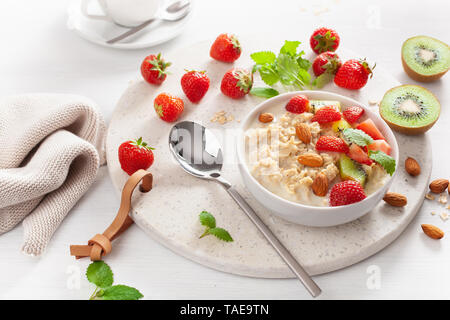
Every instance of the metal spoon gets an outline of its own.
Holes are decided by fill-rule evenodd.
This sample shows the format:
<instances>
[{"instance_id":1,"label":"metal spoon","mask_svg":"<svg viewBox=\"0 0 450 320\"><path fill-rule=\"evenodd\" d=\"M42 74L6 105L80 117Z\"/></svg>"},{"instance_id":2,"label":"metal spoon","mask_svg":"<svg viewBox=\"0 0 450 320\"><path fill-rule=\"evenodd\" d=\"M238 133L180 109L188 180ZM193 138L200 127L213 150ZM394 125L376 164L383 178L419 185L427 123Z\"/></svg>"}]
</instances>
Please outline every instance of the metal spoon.
<instances>
[{"instance_id":1,"label":"metal spoon","mask_svg":"<svg viewBox=\"0 0 450 320\"><path fill-rule=\"evenodd\" d=\"M236 202L255 225L259 229L276 251L298 278L313 297L318 296L322 291L296 260L258 216L248 204L230 184L226 180L222 178L220 173L223 162L223 157L220 145L213 133L201 125L190 121L184 121L174 125L169 134L169 149L184 170L190 174L203 179L219 182Z\"/></svg>"},{"instance_id":2,"label":"metal spoon","mask_svg":"<svg viewBox=\"0 0 450 320\"><path fill-rule=\"evenodd\" d=\"M157 20L172 21L177 21L183 19L190 11L190 0L180 0L173 3L161 11L163 12L156 17L146 21L137 26L133 27L128 31L110 40L106 41L107 44L113 44L126 38L138 32L146 27L151 23Z\"/></svg>"}]
</instances>

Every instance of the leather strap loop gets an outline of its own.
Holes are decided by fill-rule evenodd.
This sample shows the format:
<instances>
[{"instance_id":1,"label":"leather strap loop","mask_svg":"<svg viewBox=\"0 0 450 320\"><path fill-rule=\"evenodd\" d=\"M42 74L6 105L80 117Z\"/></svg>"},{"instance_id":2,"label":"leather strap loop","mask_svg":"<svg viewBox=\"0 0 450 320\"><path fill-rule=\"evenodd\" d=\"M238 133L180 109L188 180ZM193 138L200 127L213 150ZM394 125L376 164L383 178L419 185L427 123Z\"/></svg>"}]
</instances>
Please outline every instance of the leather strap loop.
<instances>
[{"instance_id":1,"label":"leather strap loop","mask_svg":"<svg viewBox=\"0 0 450 320\"><path fill-rule=\"evenodd\" d=\"M70 254L76 257L77 259L89 256L92 261L96 261L101 260L103 256L111 252L112 248L111 241L118 237L122 233L134 222L128 215L131 208L131 200L133 192L140 182L142 181L140 189L141 192L147 192L152 189L153 177L151 173L145 170L139 170L129 177L123 188L120 207L115 218L109 227L101 234L96 235L88 241L88 245L70 245Z\"/></svg>"}]
</instances>

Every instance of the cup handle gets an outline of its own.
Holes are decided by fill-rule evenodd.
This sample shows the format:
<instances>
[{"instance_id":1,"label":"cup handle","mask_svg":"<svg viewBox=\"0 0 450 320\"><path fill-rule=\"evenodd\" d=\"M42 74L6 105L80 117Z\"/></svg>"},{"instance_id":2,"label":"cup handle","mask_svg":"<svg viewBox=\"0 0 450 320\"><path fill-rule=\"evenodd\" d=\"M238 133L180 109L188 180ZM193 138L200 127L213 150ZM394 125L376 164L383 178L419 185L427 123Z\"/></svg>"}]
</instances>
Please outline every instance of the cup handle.
<instances>
[{"instance_id":1,"label":"cup handle","mask_svg":"<svg viewBox=\"0 0 450 320\"><path fill-rule=\"evenodd\" d=\"M98 0L99 3L104 13L103 15L94 15L89 13L88 10L89 2L90 4L91 0L82 0L81 5L81 12L87 17L91 19L108 21L112 21L112 19L105 13L106 4L104 0Z\"/></svg>"}]
</instances>

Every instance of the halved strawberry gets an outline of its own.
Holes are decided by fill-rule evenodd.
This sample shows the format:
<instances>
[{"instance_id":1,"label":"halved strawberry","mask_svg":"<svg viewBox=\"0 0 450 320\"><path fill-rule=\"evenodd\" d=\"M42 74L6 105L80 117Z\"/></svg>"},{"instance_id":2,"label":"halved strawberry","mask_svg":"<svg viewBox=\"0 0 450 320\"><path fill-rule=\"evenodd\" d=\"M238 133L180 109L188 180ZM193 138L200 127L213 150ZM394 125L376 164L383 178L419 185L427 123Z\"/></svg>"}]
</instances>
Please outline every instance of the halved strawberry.
<instances>
[{"instance_id":1,"label":"halved strawberry","mask_svg":"<svg viewBox=\"0 0 450 320\"><path fill-rule=\"evenodd\" d=\"M320 151L339 152L346 153L350 150L349 149L348 145L340 138L333 136L321 136L318 140L316 144L316 150L320 152Z\"/></svg>"},{"instance_id":2,"label":"halved strawberry","mask_svg":"<svg viewBox=\"0 0 450 320\"><path fill-rule=\"evenodd\" d=\"M356 128L361 130L368 134L369 135L374 139L377 140L381 139L385 140L385 138L382 134L378 129L375 124L371 119L367 119L359 124Z\"/></svg>"},{"instance_id":3,"label":"halved strawberry","mask_svg":"<svg viewBox=\"0 0 450 320\"><path fill-rule=\"evenodd\" d=\"M388 155L392 154L391 153L392 148L391 147L385 140L379 139L381 140L375 140L372 144L368 145L368 150L374 150L374 151L378 150L383 152Z\"/></svg>"},{"instance_id":4,"label":"halved strawberry","mask_svg":"<svg viewBox=\"0 0 450 320\"><path fill-rule=\"evenodd\" d=\"M333 187L330 192L330 197L329 201L331 206L339 206L346 205L358 202L364 200L366 197L363 187L361 186L359 182L351 180L347 180L342 182L336 183Z\"/></svg>"},{"instance_id":5,"label":"halved strawberry","mask_svg":"<svg viewBox=\"0 0 450 320\"><path fill-rule=\"evenodd\" d=\"M359 146L354 143L350 145L349 150L347 154L350 158L362 164L371 165L373 162L369 157L367 153Z\"/></svg>"},{"instance_id":6,"label":"halved strawberry","mask_svg":"<svg viewBox=\"0 0 450 320\"><path fill-rule=\"evenodd\" d=\"M326 106L321 108L315 113L315 114L311 120L311 122L318 122L319 124L323 124L332 122L337 121L341 119L341 113L337 111L334 107L330 106Z\"/></svg>"},{"instance_id":7,"label":"halved strawberry","mask_svg":"<svg viewBox=\"0 0 450 320\"><path fill-rule=\"evenodd\" d=\"M360 107L356 106L351 106L344 110L343 113L344 118L350 123L354 123L358 121L361 116L363 115L364 111L364 109Z\"/></svg>"}]
</instances>

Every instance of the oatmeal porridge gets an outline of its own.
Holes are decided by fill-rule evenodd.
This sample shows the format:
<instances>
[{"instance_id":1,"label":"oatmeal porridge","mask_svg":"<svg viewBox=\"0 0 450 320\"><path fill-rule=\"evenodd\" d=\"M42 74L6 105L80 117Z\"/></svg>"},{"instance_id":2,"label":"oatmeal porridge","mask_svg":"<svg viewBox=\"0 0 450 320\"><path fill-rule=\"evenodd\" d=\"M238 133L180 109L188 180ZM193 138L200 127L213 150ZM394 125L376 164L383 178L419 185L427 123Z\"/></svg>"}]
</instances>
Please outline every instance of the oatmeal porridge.
<instances>
[{"instance_id":1,"label":"oatmeal porridge","mask_svg":"<svg viewBox=\"0 0 450 320\"><path fill-rule=\"evenodd\" d=\"M386 181L389 176L387 170L376 161L383 156L389 157L390 147L376 128L376 135L371 131L373 122L360 121L363 117L361 112L356 122L350 113L345 118L346 112L341 112L341 104L336 101L318 101L310 100L304 110L295 109L288 111L288 106L279 105L265 112L271 116L257 117L245 132L245 151L247 164L253 177L264 187L275 194L285 199L304 204L316 206L329 206L329 191L334 184L346 180L354 180L360 183L367 196L379 189ZM263 123L262 119L270 119Z\"/></svg>"}]
</instances>

